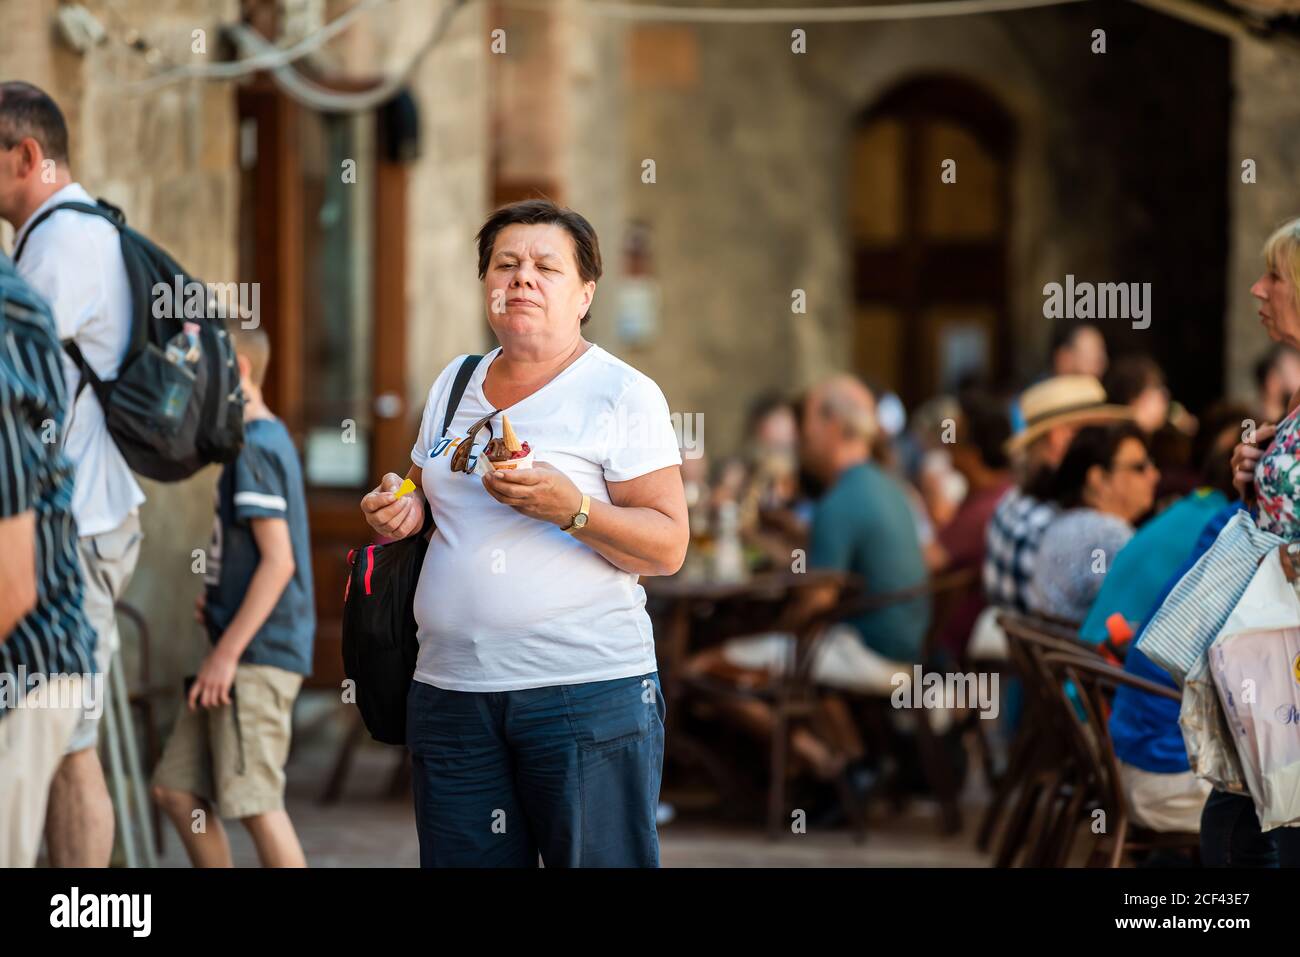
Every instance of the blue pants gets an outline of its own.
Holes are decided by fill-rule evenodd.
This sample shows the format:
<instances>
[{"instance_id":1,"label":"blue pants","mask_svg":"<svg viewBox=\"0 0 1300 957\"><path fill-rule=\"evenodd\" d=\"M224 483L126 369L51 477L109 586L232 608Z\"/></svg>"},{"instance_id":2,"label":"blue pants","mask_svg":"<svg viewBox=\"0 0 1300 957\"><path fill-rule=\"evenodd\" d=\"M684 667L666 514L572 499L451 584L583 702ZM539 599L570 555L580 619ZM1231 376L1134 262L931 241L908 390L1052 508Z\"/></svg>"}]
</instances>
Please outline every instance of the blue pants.
<instances>
[{"instance_id":1,"label":"blue pants","mask_svg":"<svg viewBox=\"0 0 1300 957\"><path fill-rule=\"evenodd\" d=\"M539 854L546 867L657 867L659 859L656 813L662 770L665 705L657 673L621 679L493 693L457 692L413 680L408 696L407 740L412 757L413 792L422 867L537 867Z\"/></svg>"},{"instance_id":2,"label":"blue pants","mask_svg":"<svg viewBox=\"0 0 1300 957\"><path fill-rule=\"evenodd\" d=\"M1211 867L1271 868L1300 866L1300 828L1283 827L1262 833L1254 804L1250 797L1214 789L1207 799L1201 818L1201 856L1203 865Z\"/></svg>"}]
</instances>

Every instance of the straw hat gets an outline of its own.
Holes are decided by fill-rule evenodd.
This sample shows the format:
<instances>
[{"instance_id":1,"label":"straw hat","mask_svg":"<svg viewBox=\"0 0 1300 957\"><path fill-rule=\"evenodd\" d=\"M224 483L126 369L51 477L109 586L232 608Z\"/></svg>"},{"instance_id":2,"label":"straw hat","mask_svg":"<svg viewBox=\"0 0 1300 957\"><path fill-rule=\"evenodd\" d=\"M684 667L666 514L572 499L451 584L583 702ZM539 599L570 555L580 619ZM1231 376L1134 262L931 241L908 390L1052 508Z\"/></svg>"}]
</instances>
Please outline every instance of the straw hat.
<instances>
[{"instance_id":1,"label":"straw hat","mask_svg":"<svg viewBox=\"0 0 1300 957\"><path fill-rule=\"evenodd\" d=\"M1006 451L1012 453L1022 450L1053 427L1071 424L1101 424L1109 422L1132 421L1132 412L1127 406L1108 404L1104 388L1095 377L1088 375L1062 375L1047 379L1030 387L1020 396L1019 404L1026 425L1024 429L1010 438L1005 445Z\"/></svg>"}]
</instances>

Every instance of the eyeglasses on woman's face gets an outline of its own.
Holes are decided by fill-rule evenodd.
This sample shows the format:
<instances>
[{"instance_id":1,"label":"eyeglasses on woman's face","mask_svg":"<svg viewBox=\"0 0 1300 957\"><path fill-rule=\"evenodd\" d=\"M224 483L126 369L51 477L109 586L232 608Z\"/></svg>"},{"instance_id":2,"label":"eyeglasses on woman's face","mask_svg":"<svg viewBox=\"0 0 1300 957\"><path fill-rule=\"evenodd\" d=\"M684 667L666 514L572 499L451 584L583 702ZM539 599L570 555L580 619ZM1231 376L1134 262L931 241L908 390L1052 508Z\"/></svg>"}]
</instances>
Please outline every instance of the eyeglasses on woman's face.
<instances>
[{"instance_id":1,"label":"eyeglasses on woman's face","mask_svg":"<svg viewBox=\"0 0 1300 957\"><path fill-rule=\"evenodd\" d=\"M1117 461L1112 464L1111 471L1116 472L1132 472L1140 474L1144 474L1154 469L1155 465L1149 457L1145 457L1139 460L1124 462Z\"/></svg>"}]
</instances>

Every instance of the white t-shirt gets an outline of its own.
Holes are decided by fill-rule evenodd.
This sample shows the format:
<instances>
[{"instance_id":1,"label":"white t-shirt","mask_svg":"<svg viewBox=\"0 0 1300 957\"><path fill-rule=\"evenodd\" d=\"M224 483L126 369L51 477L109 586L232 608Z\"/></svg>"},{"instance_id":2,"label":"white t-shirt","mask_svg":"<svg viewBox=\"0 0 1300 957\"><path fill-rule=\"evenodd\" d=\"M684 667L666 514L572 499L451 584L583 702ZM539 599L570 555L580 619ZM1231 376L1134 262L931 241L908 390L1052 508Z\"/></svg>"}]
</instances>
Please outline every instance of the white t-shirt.
<instances>
[{"instance_id":1,"label":"white t-shirt","mask_svg":"<svg viewBox=\"0 0 1300 957\"><path fill-rule=\"evenodd\" d=\"M500 348L483 357L470 380L445 438L439 437L452 382L463 355L445 368L430 391L411 461L422 469L423 487L437 524L424 561L414 603L420 647L414 679L449 691L494 692L631 677L657 670L652 632L638 576L619 570L588 545L551 523L530 518L490 497L478 476L449 470L454 449L472 424L492 411L482 391L483 380ZM682 462L665 398L654 381L594 344L543 388L505 410L519 439L528 442L535 459L557 467L594 500L610 502L606 481L625 481ZM474 456L487 444L486 428L477 435ZM501 436L499 415L492 420L493 436Z\"/></svg>"},{"instance_id":2,"label":"white t-shirt","mask_svg":"<svg viewBox=\"0 0 1300 957\"><path fill-rule=\"evenodd\" d=\"M88 364L101 379L115 379L129 340L131 321L131 292L116 228L110 222L82 213L67 210L54 213L32 232L16 268L20 275L50 303L60 339L75 339ZM64 450L77 469L71 507L80 537L94 535L117 528L146 498L107 429L103 411L91 387L86 386L65 421ZM33 222L46 209L63 202L77 201L94 205L94 198L75 182L52 195L15 236L15 250ZM75 395L81 379L78 369L65 352L62 356L69 398Z\"/></svg>"}]
</instances>

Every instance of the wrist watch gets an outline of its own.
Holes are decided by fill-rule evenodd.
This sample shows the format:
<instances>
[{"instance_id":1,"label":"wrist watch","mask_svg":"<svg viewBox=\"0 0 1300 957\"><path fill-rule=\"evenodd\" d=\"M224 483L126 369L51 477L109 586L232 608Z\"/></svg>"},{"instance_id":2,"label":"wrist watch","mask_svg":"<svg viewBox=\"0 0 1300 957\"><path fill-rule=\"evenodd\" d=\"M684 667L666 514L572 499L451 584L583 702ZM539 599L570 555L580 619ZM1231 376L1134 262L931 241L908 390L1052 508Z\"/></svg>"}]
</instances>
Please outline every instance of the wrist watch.
<instances>
[{"instance_id":1,"label":"wrist watch","mask_svg":"<svg viewBox=\"0 0 1300 957\"><path fill-rule=\"evenodd\" d=\"M591 500L589 495L584 494L582 497L579 511L573 515L568 525L560 529L571 534L584 528L588 522L590 505Z\"/></svg>"}]
</instances>

